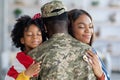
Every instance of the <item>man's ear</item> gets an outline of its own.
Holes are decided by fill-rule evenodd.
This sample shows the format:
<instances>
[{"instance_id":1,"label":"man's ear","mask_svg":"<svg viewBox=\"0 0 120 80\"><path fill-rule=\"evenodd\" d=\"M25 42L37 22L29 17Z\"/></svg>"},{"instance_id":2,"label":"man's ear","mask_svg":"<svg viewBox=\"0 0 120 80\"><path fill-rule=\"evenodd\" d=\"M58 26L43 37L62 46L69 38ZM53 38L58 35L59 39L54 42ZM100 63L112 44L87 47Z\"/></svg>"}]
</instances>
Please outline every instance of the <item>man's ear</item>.
<instances>
[{"instance_id":1,"label":"man's ear","mask_svg":"<svg viewBox=\"0 0 120 80\"><path fill-rule=\"evenodd\" d=\"M20 41L23 45L24 43L24 38L21 38Z\"/></svg>"}]
</instances>

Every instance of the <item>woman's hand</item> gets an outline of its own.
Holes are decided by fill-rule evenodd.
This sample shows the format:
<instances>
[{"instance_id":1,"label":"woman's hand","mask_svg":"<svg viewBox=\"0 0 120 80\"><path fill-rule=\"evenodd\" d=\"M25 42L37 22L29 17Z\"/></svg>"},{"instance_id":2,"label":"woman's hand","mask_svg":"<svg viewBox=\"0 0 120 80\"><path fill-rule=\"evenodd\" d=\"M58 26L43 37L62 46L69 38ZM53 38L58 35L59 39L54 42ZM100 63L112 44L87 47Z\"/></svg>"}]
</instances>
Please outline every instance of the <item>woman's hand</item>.
<instances>
[{"instance_id":1,"label":"woman's hand","mask_svg":"<svg viewBox=\"0 0 120 80\"><path fill-rule=\"evenodd\" d=\"M32 77L34 75L38 74L40 72L40 68L41 62L35 63L34 61L33 64L30 65L24 73L26 76Z\"/></svg>"},{"instance_id":2,"label":"woman's hand","mask_svg":"<svg viewBox=\"0 0 120 80\"><path fill-rule=\"evenodd\" d=\"M89 62L91 65L93 69L94 73L98 79L99 78L103 75L103 73L102 68L98 57L97 54L93 53L91 50L88 50L87 53L87 55Z\"/></svg>"}]
</instances>

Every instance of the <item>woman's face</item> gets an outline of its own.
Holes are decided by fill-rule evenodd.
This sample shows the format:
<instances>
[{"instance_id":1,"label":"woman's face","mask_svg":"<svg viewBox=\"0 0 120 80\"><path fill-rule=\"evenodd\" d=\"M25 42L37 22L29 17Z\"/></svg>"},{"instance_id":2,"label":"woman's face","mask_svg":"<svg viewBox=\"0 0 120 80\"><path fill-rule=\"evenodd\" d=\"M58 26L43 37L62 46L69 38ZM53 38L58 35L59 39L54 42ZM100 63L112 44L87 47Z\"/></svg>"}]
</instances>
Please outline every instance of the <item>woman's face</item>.
<instances>
[{"instance_id":1,"label":"woman's face","mask_svg":"<svg viewBox=\"0 0 120 80\"><path fill-rule=\"evenodd\" d=\"M72 31L73 29L73 36L78 40L84 43L85 43L89 44L92 36L93 36L94 31L93 26L93 24L91 20L86 14L83 14L81 15L73 22L72 27L73 25Z\"/></svg>"}]
</instances>

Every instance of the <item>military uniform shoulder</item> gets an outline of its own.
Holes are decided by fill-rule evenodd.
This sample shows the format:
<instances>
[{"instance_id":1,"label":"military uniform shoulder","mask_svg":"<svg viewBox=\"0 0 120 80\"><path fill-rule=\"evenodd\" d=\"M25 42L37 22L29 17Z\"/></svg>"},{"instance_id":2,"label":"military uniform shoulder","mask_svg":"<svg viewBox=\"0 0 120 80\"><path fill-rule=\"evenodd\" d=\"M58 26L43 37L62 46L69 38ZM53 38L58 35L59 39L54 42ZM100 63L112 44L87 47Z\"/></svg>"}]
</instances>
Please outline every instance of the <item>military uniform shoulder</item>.
<instances>
[{"instance_id":1,"label":"military uniform shoulder","mask_svg":"<svg viewBox=\"0 0 120 80\"><path fill-rule=\"evenodd\" d=\"M93 48L87 44L84 43L77 40L78 39L72 38L71 37L72 43L72 45L75 46L82 47L90 49Z\"/></svg>"}]
</instances>

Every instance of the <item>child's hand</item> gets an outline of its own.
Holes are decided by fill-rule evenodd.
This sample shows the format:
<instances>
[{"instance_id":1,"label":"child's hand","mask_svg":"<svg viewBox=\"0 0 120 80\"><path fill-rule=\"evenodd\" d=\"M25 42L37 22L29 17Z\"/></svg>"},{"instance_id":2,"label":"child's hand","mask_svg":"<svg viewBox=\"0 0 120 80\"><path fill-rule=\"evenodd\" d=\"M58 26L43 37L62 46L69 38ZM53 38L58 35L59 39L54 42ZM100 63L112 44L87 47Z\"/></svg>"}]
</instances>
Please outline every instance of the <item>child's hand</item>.
<instances>
[{"instance_id":1,"label":"child's hand","mask_svg":"<svg viewBox=\"0 0 120 80\"><path fill-rule=\"evenodd\" d=\"M32 77L34 75L39 73L40 72L40 68L41 62L35 63L34 61L33 64L30 65L24 73L26 76Z\"/></svg>"}]
</instances>

